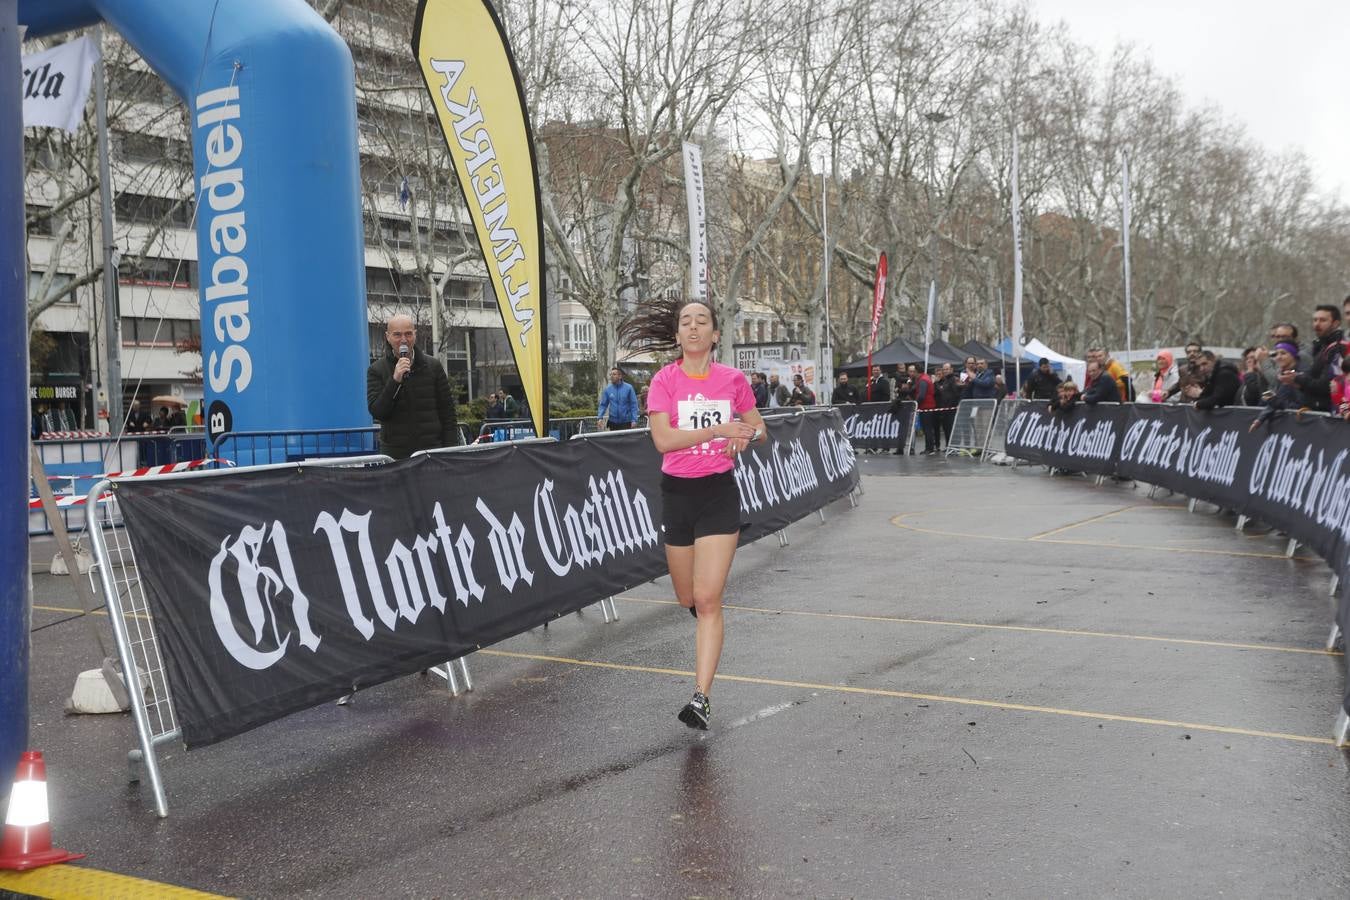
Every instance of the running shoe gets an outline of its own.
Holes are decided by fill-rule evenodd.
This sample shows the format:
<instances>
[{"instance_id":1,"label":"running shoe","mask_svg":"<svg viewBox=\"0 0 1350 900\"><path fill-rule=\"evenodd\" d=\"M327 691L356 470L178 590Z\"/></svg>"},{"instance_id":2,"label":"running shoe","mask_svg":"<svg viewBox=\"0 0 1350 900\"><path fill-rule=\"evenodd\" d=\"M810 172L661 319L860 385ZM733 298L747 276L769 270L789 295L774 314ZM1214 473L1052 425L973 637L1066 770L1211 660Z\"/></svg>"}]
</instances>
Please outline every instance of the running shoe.
<instances>
[{"instance_id":1,"label":"running shoe","mask_svg":"<svg viewBox=\"0 0 1350 900\"><path fill-rule=\"evenodd\" d=\"M704 730L708 729L711 714L709 698L701 692L696 691L691 700L678 714L678 719L689 727Z\"/></svg>"}]
</instances>

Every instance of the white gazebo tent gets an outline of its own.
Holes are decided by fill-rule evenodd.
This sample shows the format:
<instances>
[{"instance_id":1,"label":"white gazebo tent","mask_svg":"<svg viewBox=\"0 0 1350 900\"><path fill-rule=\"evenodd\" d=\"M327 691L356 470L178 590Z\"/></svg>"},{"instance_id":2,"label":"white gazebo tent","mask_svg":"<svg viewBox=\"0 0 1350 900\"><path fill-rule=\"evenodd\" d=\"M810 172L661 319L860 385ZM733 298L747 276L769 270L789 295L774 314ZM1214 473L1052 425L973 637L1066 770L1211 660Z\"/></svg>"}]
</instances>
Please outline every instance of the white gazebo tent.
<instances>
[{"instance_id":1,"label":"white gazebo tent","mask_svg":"<svg viewBox=\"0 0 1350 900\"><path fill-rule=\"evenodd\" d=\"M1081 388L1085 380L1086 362L1080 359L1076 359L1057 352L1033 337L1025 343L1021 350L1020 356L1025 359L1039 360L1044 358L1050 360L1053 367L1067 373ZM1011 338L1007 338L995 348L1007 355L1011 353Z\"/></svg>"}]
</instances>

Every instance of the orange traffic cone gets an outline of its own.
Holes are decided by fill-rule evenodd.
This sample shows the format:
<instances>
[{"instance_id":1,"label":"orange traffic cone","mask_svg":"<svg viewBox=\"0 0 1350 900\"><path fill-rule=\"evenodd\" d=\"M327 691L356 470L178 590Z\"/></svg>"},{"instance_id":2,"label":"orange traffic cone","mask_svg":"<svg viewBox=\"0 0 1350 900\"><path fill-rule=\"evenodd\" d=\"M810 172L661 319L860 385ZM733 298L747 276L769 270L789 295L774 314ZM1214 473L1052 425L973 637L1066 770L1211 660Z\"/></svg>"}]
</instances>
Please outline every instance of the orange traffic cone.
<instances>
[{"instance_id":1,"label":"orange traffic cone","mask_svg":"<svg viewBox=\"0 0 1350 900\"><path fill-rule=\"evenodd\" d=\"M23 752L17 767L2 839L0 839L0 869L23 871L41 866L83 858L85 854L71 853L61 848L53 848L48 810L45 765L40 751Z\"/></svg>"}]
</instances>

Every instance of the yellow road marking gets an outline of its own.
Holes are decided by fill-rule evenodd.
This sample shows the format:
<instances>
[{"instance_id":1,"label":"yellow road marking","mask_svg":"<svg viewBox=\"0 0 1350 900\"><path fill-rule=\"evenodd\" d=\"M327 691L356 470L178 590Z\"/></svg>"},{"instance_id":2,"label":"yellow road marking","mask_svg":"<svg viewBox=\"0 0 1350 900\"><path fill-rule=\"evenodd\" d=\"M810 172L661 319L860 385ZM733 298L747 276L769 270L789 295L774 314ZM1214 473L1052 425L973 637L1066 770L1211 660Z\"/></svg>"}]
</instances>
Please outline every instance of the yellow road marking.
<instances>
[{"instance_id":1,"label":"yellow road marking","mask_svg":"<svg viewBox=\"0 0 1350 900\"><path fill-rule=\"evenodd\" d=\"M80 608L61 607L35 604L31 608L36 611L59 612L82 615L86 614L84 610ZM123 612L124 618L139 619L150 621L152 616L141 613L133 613ZM108 616L106 609L95 609L89 614L101 616Z\"/></svg>"},{"instance_id":2,"label":"yellow road marking","mask_svg":"<svg viewBox=\"0 0 1350 900\"><path fill-rule=\"evenodd\" d=\"M1036 541L1043 538L1112 517L1128 510L1142 508L1138 506L1125 506L1115 510L1088 518L1084 520L1040 533L1027 538L1028 541Z\"/></svg>"},{"instance_id":3,"label":"yellow road marking","mask_svg":"<svg viewBox=\"0 0 1350 900\"><path fill-rule=\"evenodd\" d=\"M1058 628L963 622L950 620L935 620L863 614L833 613L724 604L723 609L777 615L787 615L819 618L949 627L1091 637L1232 649L1293 653L1336 657L1345 655L1339 651L1330 651L1323 648L1308 648L1235 642L1217 641ZM678 605L677 600L620 596L615 599L640 603Z\"/></svg>"},{"instance_id":4,"label":"yellow road marking","mask_svg":"<svg viewBox=\"0 0 1350 900\"><path fill-rule=\"evenodd\" d=\"M102 900L109 897L131 897L152 899L161 898L214 898L222 896L168 884L75 865L60 864L20 873L0 871L0 889L42 898L61 898L65 900Z\"/></svg>"},{"instance_id":5,"label":"yellow road marking","mask_svg":"<svg viewBox=\"0 0 1350 900\"><path fill-rule=\"evenodd\" d=\"M85 610L78 608L72 608L51 606L34 604L31 609L39 611L59 612L83 614ZM106 610L98 609L91 612L96 615L108 616Z\"/></svg>"},{"instance_id":6,"label":"yellow road marking","mask_svg":"<svg viewBox=\"0 0 1350 900\"><path fill-rule=\"evenodd\" d=\"M735 675L718 673L716 678L723 681L829 692L957 704L969 706L1174 728L1213 733L1237 735L1334 746L1334 739L1288 733L1087 711L914 692ZM601 669L693 678L695 673L691 671L570 658L549 655L487 649L476 652L488 655Z\"/></svg>"},{"instance_id":7,"label":"yellow road marking","mask_svg":"<svg viewBox=\"0 0 1350 900\"><path fill-rule=\"evenodd\" d=\"M908 516L925 514L933 511L914 511L893 516L890 521L894 526L918 533L1004 542L1075 545L1120 549L1130 549L1183 554L1198 554L1286 560L1284 553L1258 553L1242 551L1153 545L1142 545L1113 542L1070 540L1052 540L1044 538L1020 538L959 532L920 527L901 521ZM1317 561L1315 557L1297 556L1291 558L1298 561Z\"/></svg>"}]
</instances>

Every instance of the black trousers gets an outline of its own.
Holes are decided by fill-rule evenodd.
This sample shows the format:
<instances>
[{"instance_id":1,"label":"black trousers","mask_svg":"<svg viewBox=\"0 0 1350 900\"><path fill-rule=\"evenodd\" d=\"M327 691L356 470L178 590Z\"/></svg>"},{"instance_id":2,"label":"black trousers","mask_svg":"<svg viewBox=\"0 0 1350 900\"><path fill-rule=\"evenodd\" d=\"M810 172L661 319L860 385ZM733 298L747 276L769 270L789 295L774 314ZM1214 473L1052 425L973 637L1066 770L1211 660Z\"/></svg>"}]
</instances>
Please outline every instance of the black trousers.
<instances>
[{"instance_id":1,"label":"black trousers","mask_svg":"<svg viewBox=\"0 0 1350 900\"><path fill-rule=\"evenodd\" d=\"M924 435L926 451L933 452L939 449L938 440L938 433L939 429L938 418L940 414L934 411L919 411L920 422Z\"/></svg>"}]
</instances>

